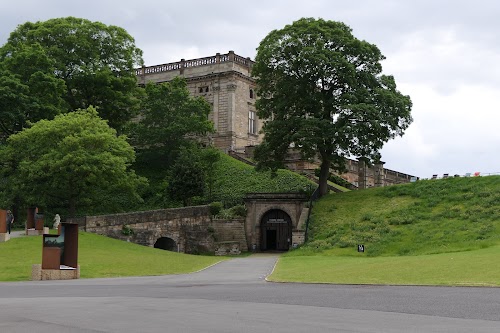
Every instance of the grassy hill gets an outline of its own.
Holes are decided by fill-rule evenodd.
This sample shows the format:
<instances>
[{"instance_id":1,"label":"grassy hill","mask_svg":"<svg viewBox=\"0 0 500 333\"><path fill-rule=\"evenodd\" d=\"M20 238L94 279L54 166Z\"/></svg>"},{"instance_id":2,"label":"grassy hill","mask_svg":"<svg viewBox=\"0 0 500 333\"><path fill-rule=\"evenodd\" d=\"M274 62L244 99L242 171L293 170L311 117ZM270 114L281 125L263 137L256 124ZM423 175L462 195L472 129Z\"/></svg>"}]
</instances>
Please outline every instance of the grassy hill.
<instances>
[{"instance_id":1,"label":"grassy hill","mask_svg":"<svg viewBox=\"0 0 500 333\"><path fill-rule=\"evenodd\" d=\"M219 151L220 159L214 163L213 170L212 194L210 196L208 183L204 195L193 200L193 205L204 204L216 201L222 201L226 207L243 203L242 200L246 193L259 192L275 193L276 192L302 192L311 193L317 185L305 177L293 172L286 170L278 170L275 176L268 172L257 172L254 167L244 163ZM169 171L167 168L163 168L161 164L148 163L141 163L136 166L136 170L138 174L149 179L149 185L143 195L145 202L137 207L132 207L131 210L147 210L179 206L181 202L171 202L165 195L165 190L168 184L166 178Z\"/></svg>"},{"instance_id":2,"label":"grassy hill","mask_svg":"<svg viewBox=\"0 0 500 333\"><path fill-rule=\"evenodd\" d=\"M312 254L320 252L339 255L358 255L356 245L364 243L366 250L365 256L391 256L431 254L472 250L489 247L500 243L500 176L455 178L437 180L424 180L409 184L327 195L315 204L312 215L311 228L311 242L297 251L290 252L291 256Z\"/></svg>"},{"instance_id":3,"label":"grassy hill","mask_svg":"<svg viewBox=\"0 0 500 333\"><path fill-rule=\"evenodd\" d=\"M216 176L215 185L213 191L213 197L215 201L230 200L241 200L246 193L257 192L265 192L269 193L282 192L312 192L317 185L312 182L305 177L288 170L278 170L274 178L270 172L259 172L253 167L222 153L221 158L215 165Z\"/></svg>"},{"instance_id":4,"label":"grassy hill","mask_svg":"<svg viewBox=\"0 0 500 333\"><path fill-rule=\"evenodd\" d=\"M287 281L317 283L416 285L500 286L500 267L497 262L500 255L500 176L489 177L457 178L419 181L415 183L327 195L314 205L311 224L310 242L296 250L288 252L280 258L275 270L269 279L273 281ZM357 253L357 244L365 244L365 253Z\"/></svg>"}]
</instances>

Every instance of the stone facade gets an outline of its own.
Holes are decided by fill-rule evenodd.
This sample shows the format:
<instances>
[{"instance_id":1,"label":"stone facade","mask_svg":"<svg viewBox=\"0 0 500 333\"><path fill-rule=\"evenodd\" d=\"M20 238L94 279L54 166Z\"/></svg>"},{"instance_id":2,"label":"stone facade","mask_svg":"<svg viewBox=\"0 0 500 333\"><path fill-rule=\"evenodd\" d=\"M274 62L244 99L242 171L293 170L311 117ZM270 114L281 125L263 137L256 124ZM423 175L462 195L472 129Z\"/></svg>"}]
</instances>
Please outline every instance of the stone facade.
<instances>
[{"instance_id":1,"label":"stone facade","mask_svg":"<svg viewBox=\"0 0 500 333\"><path fill-rule=\"evenodd\" d=\"M268 225L270 219L266 219L270 212L278 212L287 218L288 224L280 224L281 229L286 234L278 234L273 230L275 239L270 243L276 244L281 239L285 247L276 246L275 250L285 250L304 243L305 229L309 209L305 207L308 199L305 195L296 193L254 193L246 196L245 201L248 215L243 219L212 219L210 215L209 206L200 206L106 215L67 219L68 223L77 223L81 230L147 246L187 253L202 253L207 252L230 253L266 250L262 243L263 235L268 229L272 229L275 219Z\"/></svg>"},{"instance_id":2,"label":"stone facade","mask_svg":"<svg viewBox=\"0 0 500 333\"><path fill-rule=\"evenodd\" d=\"M188 88L193 96L203 96L212 106L212 111L209 116L215 125L216 133L212 139L215 146L227 152L241 152L253 157L252 147L260 143L263 137L259 132L264 122L256 116L255 102L257 97L255 93L256 87L255 81L251 76L251 70L254 63L250 58L245 58L237 55L232 51L226 54L217 54L213 56L165 64L139 68L136 72L139 84L143 85L149 82L167 82L178 76L185 78L188 83ZM413 176L384 168L380 166L366 168L364 164L354 160L349 159L345 161L349 172L340 175L358 188L389 185L409 182ZM290 169L298 171L313 170L319 166L316 162L312 163L300 158L299 154L291 150L287 160L287 165Z\"/></svg>"},{"instance_id":3,"label":"stone facade","mask_svg":"<svg viewBox=\"0 0 500 333\"><path fill-rule=\"evenodd\" d=\"M413 179L419 179L417 177L404 173L385 168L385 162L381 162L370 166L362 160L345 159L346 172L338 175L352 184L354 188L361 189L372 187L377 187L408 183ZM285 160L285 164L288 169L301 173L308 173L312 174L314 170L320 167L320 159L310 160L305 160L301 158L300 152L290 149ZM233 153L233 155L238 155L241 161L253 157L254 146L248 146L242 151Z\"/></svg>"},{"instance_id":4,"label":"stone facade","mask_svg":"<svg viewBox=\"0 0 500 333\"><path fill-rule=\"evenodd\" d=\"M223 150L228 151L260 143L262 137L258 134L263 123L257 118L255 106L256 97L255 90L255 82L251 75L252 61L248 58L241 57L231 51L226 54L217 54L211 57L189 60L183 59L179 62L140 68L136 70L139 84L143 85L149 82L161 83L169 81L178 76L185 78L188 84L188 88L193 96L203 96L212 106L212 111L208 118L213 121L216 132L212 139L215 146Z\"/></svg>"},{"instance_id":5,"label":"stone facade","mask_svg":"<svg viewBox=\"0 0 500 333\"><path fill-rule=\"evenodd\" d=\"M289 244L290 246L303 244L305 233L305 222L307 219L308 209L305 207L308 199L305 195L296 193L254 193L248 194L245 198L245 203L247 210L245 228L247 236L248 248L252 250L258 250L262 249L263 231L263 218L265 214L272 210L277 210L285 213L291 218L291 238Z\"/></svg>"},{"instance_id":6,"label":"stone facade","mask_svg":"<svg viewBox=\"0 0 500 333\"><path fill-rule=\"evenodd\" d=\"M161 239L169 239L171 250L188 253L214 252L216 242L233 241L240 243L239 248L243 251L247 251L244 224L244 220L216 220L211 219L208 206L191 207L127 213L96 216L88 216L76 219L68 219L67 222L79 224L79 228L85 231L139 244L152 247L160 247L157 242Z\"/></svg>"}]
</instances>

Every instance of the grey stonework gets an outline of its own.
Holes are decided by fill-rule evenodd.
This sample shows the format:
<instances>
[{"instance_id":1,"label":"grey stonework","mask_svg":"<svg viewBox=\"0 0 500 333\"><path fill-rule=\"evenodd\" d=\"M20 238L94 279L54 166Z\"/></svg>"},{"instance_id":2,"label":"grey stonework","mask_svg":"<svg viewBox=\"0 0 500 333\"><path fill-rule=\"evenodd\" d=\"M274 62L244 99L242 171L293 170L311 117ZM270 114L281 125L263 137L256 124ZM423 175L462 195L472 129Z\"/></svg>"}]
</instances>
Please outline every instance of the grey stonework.
<instances>
[{"instance_id":1,"label":"grey stonework","mask_svg":"<svg viewBox=\"0 0 500 333\"><path fill-rule=\"evenodd\" d=\"M291 220L291 232L290 247L294 244L299 245L304 243L305 226L308 210L305 206L308 199L303 194L291 193L254 193L246 196L245 201L248 215L243 219L212 219L209 210L209 206L199 206L180 208L95 216L88 216L81 218L69 218L66 222L79 224L81 230L147 246L154 247L156 243L162 239L168 239L171 250L187 253L199 253L212 252L220 248L220 244L239 244L233 247L244 252L261 248L261 228L264 214L272 210L279 210L287 214Z\"/></svg>"},{"instance_id":2,"label":"grey stonework","mask_svg":"<svg viewBox=\"0 0 500 333\"><path fill-rule=\"evenodd\" d=\"M247 209L247 213L245 227L247 237L248 247L250 249L256 248L257 250L261 248L261 244L262 236L261 231L262 218L269 210L279 210L284 212L291 218L292 226L292 238L289 245L295 244L300 245L304 243L305 229L305 222L307 218L308 210L305 206L308 200L307 195L296 193L252 193L245 196L245 204Z\"/></svg>"},{"instance_id":3,"label":"grey stonework","mask_svg":"<svg viewBox=\"0 0 500 333\"><path fill-rule=\"evenodd\" d=\"M250 112L255 112L256 90L255 80L251 76L253 61L235 54L232 50L225 54L218 54L214 56L197 59L187 60L183 59L179 62L140 68L136 72L139 84L143 85L149 82L161 83L170 81L174 78L179 76L186 79L191 95L204 97L212 106L212 111L208 118L213 121L216 132L212 138L213 144L222 150L226 151L237 150L249 145L255 145L261 142L262 137L258 134L263 123L257 119L254 133L249 133L249 118Z\"/></svg>"},{"instance_id":4,"label":"grey stonework","mask_svg":"<svg viewBox=\"0 0 500 333\"><path fill-rule=\"evenodd\" d=\"M248 250L245 235L243 219L225 220L211 219L208 205L191 207L116 214L96 216L87 216L83 218L67 219L69 223L78 223L81 230L139 244L153 247L158 240L163 237L172 239L176 245L176 251L187 253L201 253L214 251L216 242L227 241L235 241L240 243L239 247L243 252Z\"/></svg>"}]
</instances>

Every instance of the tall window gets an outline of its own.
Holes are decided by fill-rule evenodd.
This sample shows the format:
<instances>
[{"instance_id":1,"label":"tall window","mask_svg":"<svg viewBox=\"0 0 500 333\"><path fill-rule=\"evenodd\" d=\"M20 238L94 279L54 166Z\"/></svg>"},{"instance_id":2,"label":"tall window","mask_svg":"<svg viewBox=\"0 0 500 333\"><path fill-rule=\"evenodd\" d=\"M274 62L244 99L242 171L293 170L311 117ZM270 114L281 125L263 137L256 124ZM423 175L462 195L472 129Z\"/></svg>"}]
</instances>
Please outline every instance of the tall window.
<instances>
[{"instance_id":1,"label":"tall window","mask_svg":"<svg viewBox=\"0 0 500 333\"><path fill-rule=\"evenodd\" d=\"M256 134L256 115L255 111L249 111L249 117L248 128L248 132L251 134Z\"/></svg>"},{"instance_id":2,"label":"tall window","mask_svg":"<svg viewBox=\"0 0 500 333\"><path fill-rule=\"evenodd\" d=\"M254 93L253 89L250 89L249 91L249 95L250 99L253 99L254 97Z\"/></svg>"}]
</instances>

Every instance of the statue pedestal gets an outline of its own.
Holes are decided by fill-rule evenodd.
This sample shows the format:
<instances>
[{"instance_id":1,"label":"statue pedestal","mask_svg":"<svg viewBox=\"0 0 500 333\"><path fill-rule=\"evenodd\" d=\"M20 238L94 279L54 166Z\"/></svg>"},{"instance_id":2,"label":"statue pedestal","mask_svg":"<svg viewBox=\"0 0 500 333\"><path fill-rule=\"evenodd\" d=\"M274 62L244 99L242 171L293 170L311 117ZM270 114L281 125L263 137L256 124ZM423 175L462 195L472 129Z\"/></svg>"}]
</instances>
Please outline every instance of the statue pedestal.
<instances>
[{"instance_id":1,"label":"statue pedestal","mask_svg":"<svg viewBox=\"0 0 500 333\"><path fill-rule=\"evenodd\" d=\"M42 269L42 264L32 264L32 271L31 280L35 281L46 280L59 280L80 279L80 267L78 264L77 268L73 268L62 265L60 269Z\"/></svg>"},{"instance_id":2,"label":"statue pedestal","mask_svg":"<svg viewBox=\"0 0 500 333\"><path fill-rule=\"evenodd\" d=\"M41 235L43 231L40 231L33 228L29 228L31 229L26 229L26 235L29 236Z\"/></svg>"},{"instance_id":3,"label":"statue pedestal","mask_svg":"<svg viewBox=\"0 0 500 333\"><path fill-rule=\"evenodd\" d=\"M0 233L0 243L3 242L9 241L10 239L10 234L6 233Z\"/></svg>"}]
</instances>

